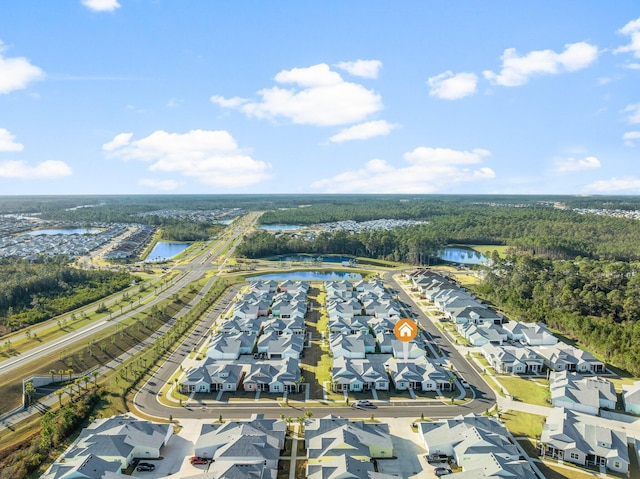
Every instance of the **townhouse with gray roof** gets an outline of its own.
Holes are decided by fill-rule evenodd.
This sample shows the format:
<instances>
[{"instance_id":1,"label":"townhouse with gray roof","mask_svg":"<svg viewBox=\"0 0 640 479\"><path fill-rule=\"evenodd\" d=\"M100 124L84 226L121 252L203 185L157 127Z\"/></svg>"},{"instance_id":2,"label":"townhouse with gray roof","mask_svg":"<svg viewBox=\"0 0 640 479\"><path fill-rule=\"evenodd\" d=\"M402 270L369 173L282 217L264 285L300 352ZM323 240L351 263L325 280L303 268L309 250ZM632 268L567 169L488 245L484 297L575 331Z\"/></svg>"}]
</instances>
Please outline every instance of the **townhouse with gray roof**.
<instances>
[{"instance_id":1,"label":"townhouse with gray roof","mask_svg":"<svg viewBox=\"0 0 640 479\"><path fill-rule=\"evenodd\" d=\"M335 392L350 391L366 391L374 389L379 390L389 390L389 378L382 362L369 359L351 359L344 357L338 357L333 360L332 371L332 388Z\"/></svg>"},{"instance_id":2,"label":"townhouse with gray roof","mask_svg":"<svg viewBox=\"0 0 640 479\"><path fill-rule=\"evenodd\" d=\"M550 385L552 404L556 407L562 407L576 411L594 415L598 415L600 408L616 409L617 395L613 383L603 378L595 377L584 377L580 375L566 371L550 372Z\"/></svg>"},{"instance_id":3,"label":"townhouse with gray roof","mask_svg":"<svg viewBox=\"0 0 640 479\"><path fill-rule=\"evenodd\" d=\"M324 460L323 462L307 464L306 475L308 479L395 479L401 476L375 472L374 463L370 460L362 460L346 455L341 455L329 460Z\"/></svg>"},{"instance_id":4,"label":"townhouse with gray roof","mask_svg":"<svg viewBox=\"0 0 640 479\"><path fill-rule=\"evenodd\" d=\"M538 346L535 351L544 358L545 365L550 369L556 371L561 371L566 370L572 372L589 372L595 374L604 373L606 370L604 363L596 358L590 353L567 344L563 343L559 343L552 345Z\"/></svg>"},{"instance_id":5,"label":"townhouse with gray roof","mask_svg":"<svg viewBox=\"0 0 640 479\"><path fill-rule=\"evenodd\" d=\"M383 423L367 423L363 421L352 421L346 418L329 415L323 418L307 420L305 424L305 444L307 451L309 464L315 464L327 461L342 456L346 456L365 461L374 458L392 458L394 451L388 425Z\"/></svg>"},{"instance_id":6,"label":"townhouse with gray roof","mask_svg":"<svg viewBox=\"0 0 640 479\"><path fill-rule=\"evenodd\" d=\"M169 441L173 433L173 425L154 423L125 416L115 416L96 420L83 430L78 437L42 477L48 479L69 479L81 477L98 478L106 478L110 475L117 473L131 465L135 459L156 459L160 457L162 449Z\"/></svg>"},{"instance_id":7,"label":"townhouse with gray roof","mask_svg":"<svg viewBox=\"0 0 640 479\"><path fill-rule=\"evenodd\" d=\"M415 359L411 359L407 360L394 358L388 360L386 364L390 376L396 390L409 390L409 389L426 391L451 390L453 386L450 382L451 376L447 370L443 368L433 361L423 356Z\"/></svg>"},{"instance_id":8,"label":"townhouse with gray roof","mask_svg":"<svg viewBox=\"0 0 640 479\"><path fill-rule=\"evenodd\" d=\"M209 393L217 391L224 391L231 392L236 391L244 375L242 366L238 364L233 364L226 362L221 362L211 358L207 358L203 364L197 367L192 368L186 372L184 377L180 382L181 392L188 394L193 392L202 393Z\"/></svg>"},{"instance_id":9,"label":"townhouse with gray roof","mask_svg":"<svg viewBox=\"0 0 640 479\"><path fill-rule=\"evenodd\" d=\"M365 358L365 354L371 354L375 352L375 341L373 337L370 333L358 332L359 333L344 335L339 333L330 335L330 348L334 358L344 357L353 359L360 358Z\"/></svg>"},{"instance_id":10,"label":"townhouse with gray roof","mask_svg":"<svg viewBox=\"0 0 640 479\"><path fill-rule=\"evenodd\" d=\"M460 323L457 328L460 335L468 341L473 346L482 346L489 343L496 345L502 345L507 339L507 332L500 326L493 323L494 322L479 325L469 322L465 323Z\"/></svg>"},{"instance_id":11,"label":"townhouse with gray roof","mask_svg":"<svg viewBox=\"0 0 640 479\"><path fill-rule=\"evenodd\" d=\"M497 418L471 414L439 421L418 423L419 433L429 454L443 454L451 457L463 471L455 474L451 477L478 478L484 478L515 477L527 479L537 479L536 475L527 461L521 458L519 449L516 445L514 439L503 424Z\"/></svg>"},{"instance_id":12,"label":"townhouse with gray roof","mask_svg":"<svg viewBox=\"0 0 640 479\"><path fill-rule=\"evenodd\" d=\"M627 474L630 462L628 453L627 436L624 432L598 425L597 419L589 415L580 414L565 408L554 408L549 414L544 425L540 440L542 452L545 456L584 466L603 467L616 472Z\"/></svg>"},{"instance_id":13,"label":"townhouse with gray roof","mask_svg":"<svg viewBox=\"0 0 640 479\"><path fill-rule=\"evenodd\" d=\"M268 359L279 359L289 357L296 359L300 359L304 346L305 339L303 335L297 334L279 334L279 332L273 330L260 336L257 345L257 349L258 353L263 353L267 355Z\"/></svg>"},{"instance_id":14,"label":"townhouse with gray roof","mask_svg":"<svg viewBox=\"0 0 640 479\"><path fill-rule=\"evenodd\" d=\"M266 318L261 317L255 320L233 316L233 317L222 322L222 323L218 328L219 333L228 334L247 333L256 336L259 334L263 327L263 323L267 321Z\"/></svg>"},{"instance_id":15,"label":"townhouse with gray roof","mask_svg":"<svg viewBox=\"0 0 640 479\"><path fill-rule=\"evenodd\" d=\"M295 392L299 391L301 375L298 359L287 357L280 360L258 361L249 363L245 367L246 372L243 383L244 390L253 392L260 391L264 391L272 393Z\"/></svg>"},{"instance_id":16,"label":"townhouse with gray roof","mask_svg":"<svg viewBox=\"0 0 640 479\"><path fill-rule=\"evenodd\" d=\"M283 420L265 419L263 414L253 414L250 420L242 421L232 421L221 424L203 424L195 446L194 455L201 457L213 459L207 475L199 475L193 477L212 477L216 479L242 477L247 477L265 479L275 479L277 473L278 461L284 447L286 428L286 424Z\"/></svg>"},{"instance_id":17,"label":"townhouse with gray roof","mask_svg":"<svg viewBox=\"0 0 640 479\"><path fill-rule=\"evenodd\" d=\"M249 332L237 332L239 333L217 334L212 337L209 343L206 353L207 357L214 359L236 359L243 354L251 354L257 342L257 335Z\"/></svg>"},{"instance_id":18,"label":"townhouse with gray roof","mask_svg":"<svg viewBox=\"0 0 640 479\"><path fill-rule=\"evenodd\" d=\"M559 341L547 328L544 324L539 322L535 323L528 323L513 321L508 321L502 325L510 340L520 341L532 346L550 345L554 345Z\"/></svg>"},{"instance_id":19,"label":"townhouse with gray roof","mask_svg":"<svg viewBox=\"0 0 640 479\"><path fill-rule=\"evenodd\" d=\"M623 385L622 387L623 391L622 395L625 411L636 414L640 414L640 381L636 381L633 385Z\"/></svg>"},{"instance_id":20,"label":"townhouse with gray roof","mask_svg":"<svg viewBox=\"0 0 640 479\"><path fill-rule=\"evenodd\" d=\"M489 364L499 373L516 374L538 373L542 371L545 361L542 355L538 354L538 349L534 349L529 347L518 344L498 346L488 343L481 347L481 352Z\"/></svg>"}]
</instances>

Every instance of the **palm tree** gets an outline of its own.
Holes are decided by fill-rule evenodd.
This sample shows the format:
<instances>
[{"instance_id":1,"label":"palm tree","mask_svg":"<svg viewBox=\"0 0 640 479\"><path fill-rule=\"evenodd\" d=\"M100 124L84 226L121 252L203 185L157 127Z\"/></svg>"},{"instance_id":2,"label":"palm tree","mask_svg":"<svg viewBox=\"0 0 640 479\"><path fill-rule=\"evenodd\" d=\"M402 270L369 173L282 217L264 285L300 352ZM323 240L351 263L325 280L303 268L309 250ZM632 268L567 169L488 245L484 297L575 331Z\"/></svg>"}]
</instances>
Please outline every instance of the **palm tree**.
<instances>
[{"instance_id":1,"label":"palm tree","mask_svg":"<svg viewBox=\"0 0 640 479\"><path fill-rule=\"evenodd\" d=\"M52 384L55 380L55 377L54 377L56 373L56 371L57 370L54 369L50 370L50 371L52 382L51 380Z\"/></svg>"},{"instance_id":2,"label":"palm tree","mask_svg":"<svg viewBox=\"0 0 640 479\"><path fill-rule=\"evenodd\" d=\"M66 370L66 372L69 376L69 381L71 380L71 376L73 373L73 369L70 368Z\"/></svg>"},{"instance_id":3,"label":"palm tree","mask_svg":"<svg viewBox=\"0 0 640 479\"><path fill-rule=\"evenodd\" d=\"M62 404L62 395L64 394L64 390L63 389L59 389L55 391L55 394L58 396L59 402L60 407Z\"/></svg>"},{"instance_id":4,"label":"palm tree","mask_svg":"<svg viewBox=\"0 0 640 479\"><path fill-rule=\"evenodd\" d=\"M95 370L90 374L93 376L94 382L94 386L98 387L97 386L97 377L99 374L100 373L96 370Z\"/></svg>"},{"instance_id":5,"label":"palm tree","mask_svg":"<svg viewBox=\"0 0 640 479\"><path fill-rule=\"evenodd\" d=\"M25 384L24 391L28 401L28 406L30 406L34 395L36 391L33 382L29 381Z\"/></svg>"},{"instance_id":6,"label":"palm tree","mask_svg":"<svg viewBox=\"0 0 640 479\"><path fill-rule=\"evenodd\" d=\"M82 382L84 382L84 385L86 391L88 388L89 377L85 375L81 379Z\"/></svg>"}]
</instances>

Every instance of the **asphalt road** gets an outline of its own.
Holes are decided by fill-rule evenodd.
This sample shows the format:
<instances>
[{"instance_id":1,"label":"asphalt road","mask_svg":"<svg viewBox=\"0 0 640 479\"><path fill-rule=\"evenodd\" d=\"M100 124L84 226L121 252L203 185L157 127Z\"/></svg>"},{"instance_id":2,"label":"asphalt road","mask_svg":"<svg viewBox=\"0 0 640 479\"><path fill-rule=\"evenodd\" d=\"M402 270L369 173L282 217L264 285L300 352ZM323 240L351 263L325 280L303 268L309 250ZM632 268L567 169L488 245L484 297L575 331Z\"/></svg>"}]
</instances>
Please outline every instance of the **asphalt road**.
<instances>
[{"instance_id":1,"label":"asphalt road","mask_svg":"<svg viewBox=\"0 0 640 479\"><path fill-rule=\"evenodd\" d=\"M160 390L172 376L183 361L198 343L203 340L201 331L209 329L215 318L211 316L196 329L159 369L156 373L141 389L134 398L134 406L147 415L165 419L171 416L175 419L185 418L196 419L216 419L221 415L225 418L247 418L257 411L264 413L266 417L277 418L282 414L293 417L301 416L307 411L311 411L315 417L321 417L331 414L355 418L365 418L374 415L381 417L418 417L422 414L431 418L454 417L461 414L482 413L493 406L496 401L495 395L478 373L440 332L392 278L392 273L387 273L384 281L398 292L400 301L413 313L414 317L431 336L434 342L447 356L449 361L474 389L475 398L463 405L448 405L437 402L405 401L386 404L379 404L377 408L356 409L349 407L333 407L329 405L318 407L281 407L278 403L265 401L191 407L166 406L157 400L157 395ZM217 306L219 312L224 312L237 292L236 288L226 294Z\"/></svg>"}]
</instances>

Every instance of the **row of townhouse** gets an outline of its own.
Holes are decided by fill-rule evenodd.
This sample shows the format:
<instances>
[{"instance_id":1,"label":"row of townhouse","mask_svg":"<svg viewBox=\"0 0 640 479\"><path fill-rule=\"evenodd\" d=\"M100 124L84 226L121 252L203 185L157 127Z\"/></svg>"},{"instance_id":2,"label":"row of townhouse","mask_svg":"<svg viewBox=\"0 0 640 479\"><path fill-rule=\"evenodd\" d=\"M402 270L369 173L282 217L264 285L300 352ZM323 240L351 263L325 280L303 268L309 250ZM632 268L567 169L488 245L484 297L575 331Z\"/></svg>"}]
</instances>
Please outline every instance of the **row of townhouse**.
<instances>
[{"instance_id":1,"label":"row of townhouse","mask_svg":"<svg viewBox=\"0 0 640 479\"><path fill-rule=\"evenodd\" d=\"M588 352L564 343L545 346L534 346L518 343L500 346L489 343L481 347L481 352L490 365L499 373L514 374L540 373L545 367L552 371L561 371L600 374L606 371L605 364Z\"/></svg>"},{"instance_id":2,"label":"row of townhouse","mask_svg":"<svg viewBox=\"0 0 640 479\"><path fill-rule=\"evenodd\" d=\"M412 289L420 293L421 298L429 300L442 311L444 317L458 324L464 323L483 324L491 323L500 324L504 321L504 317L483 304L472 295L452 281L436 273L426 270L417 270L407 275L412 283Z\"/></svg>"},{"instance_id":3,"label":"row of townhouse","mask_svg":"<svg viewBox=\"0 0 640 479\"><path fill-rule=\"evenodd\" d=\"M511 477L517 477L523 479L537 479L536 474L528 462L524 460L514 439L503 424L497 418L470 414L451 419L419 423L419 431L428 454L440 454L445 455L452 459L463 471L451 475L452 478L469 479Z\"/></svg>"},{"instance_id":4,"label":"row of townhouse","mask_svg":"<svg viewBox=\"0 0 640 479\"><path fill-rule=\"evenodd\" d=\"M457 323L458 332L474 346L481 347L486 360L500 373L533 373L542 371L543 365L554 371L587 372L598 374L606 371L605 364L586 351L562 343L541 323L531 323L510 321L482 304L452 281L428 270L416 270L408 275L414 288L440 308L446 317Z\"/></svg>"},{"instance_id":5,"label":"row of townhouse","mask_svg":"<svg viewBox=\"0 0 640 479\"><path fill-rule=\"evenodd\" d=\"M205 362L186 372L181 382L181 390L186 393L197 392L235 391L241 387L246 391L266 391L274 393L298 392L301 382L299 362L304 346L304 316L307 310L308 283L285 281L279 287L276 281L255 281L250 284L249 292L241 296L235 304L232 317L224 322L208 343ZM253 355L256 351L260 356Z\"/></svg>"},{"instance_id":6,"label":"row of townhouse","mask_svg":"<svg viewBox=\"0 0 640 479\"><path fill-rule=\"evenodd\" d=\"M345 391L356 392L375 390L389 390L391 383L396 390L405 390L409 389L427 391L449 390L453 388L450 373L444 368L424 355L413 358L409 358L405 360L402 356L390 357L386 355L372 355L363 359L353 359L342 356L334 358L332 368L332 388L336 393Z\"/></svg>"},{"instance_id":7,"label":"row of townhouse","mask_svg":"<svg viewBox=\"0 0 640 479\"><path fill-rule=\"evenodd\" d=\"M392 458L394 454L393 442L389 433L389 425L381 423L366 423L362 421L353 421L337 416L329 415L323 418L305 421L305 444L307 451L307 464L305 477L309 479L338 479L342 478L359 479L395 479L399 476L375 472L374 460Z\"/></svg>"},{"instance_id":8,"label":"row of townhouse","mask_svg":"<svg viewBox=\"0 0 640 479\"><path fill-rule=\"evenodd\" d=\"M78 437L41 477L45 479L65 479L86 478L107 479L122 477L121 471L126 469L138 459L158 459L173 434L173 425L154 423L124 416L114 416L110 418L97 419L81 432Z\"/></svg>"},{"instance_id":9,"label":"row of townhouse","mask_svg":"<svg viewBox=\"0 0 640 479\"><path fill-rule=\"evenodd\" d=\"M555 407L549 414L544 425L540 440L541 455L584 466L599 467L605 467L610 470L625 474L628 470L630 462L628 451L628 440L626 433L600 425L597 418L560 407Z\"/></svg>"},{"instance_id":10,"label":"row of townhouse","mask_svg":"<svg viewBox=\"0 0 640 479\"><path fill-rule=\"evenodd\" d=\"M279 459L284 450L286 431L286 424L284 420L270 419L265 419L263 414L253 414L249 420L237 421L231 421L220 424L203 424L198 438L195 444L194 455L200 457L213 460L206 473L190 476L186 479L251 479L277 479Z\"/></svg>"}]
</instances>

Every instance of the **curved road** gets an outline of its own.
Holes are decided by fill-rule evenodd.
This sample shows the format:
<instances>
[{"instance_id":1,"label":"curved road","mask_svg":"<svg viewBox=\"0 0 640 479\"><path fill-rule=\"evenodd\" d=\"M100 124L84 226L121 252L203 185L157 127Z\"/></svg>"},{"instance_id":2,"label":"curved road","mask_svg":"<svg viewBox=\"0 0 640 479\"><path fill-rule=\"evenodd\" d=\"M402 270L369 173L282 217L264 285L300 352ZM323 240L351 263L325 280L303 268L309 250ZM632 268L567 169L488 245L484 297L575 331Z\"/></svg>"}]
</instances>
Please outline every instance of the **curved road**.
<instances>
[{"instance_id":1,"label":"curved road","mask_svg":"<svg viewBox=\"0 0 640 479\"><path fill-rule=\"evenodd\" d=\"M141 412L147 415L165 419L171 416L175 419L183 418L198 419L217 418L221 415L226 418L245 418L256 412L258 408L266 417L277 418L282 414L289 416L301 415L306 411L311 411L315 417L322 417L328 414L333 414L345 417L361 417L373 414L379 417L420 417L421 414L433 418L454 417L461 414L483 413L495 405L496 397L477 371L438 330L402 289L392 277L395 272L385 273L385 282L398 291L398 295L405 308L413 313L414 317L431 336L435 345L440 348L457 370L474 389L475 399L463 405L447 405L441 402L406 401L381 404L375 409L353 409L349 407L334 407L330 406L312 407L282 407L275 402L261 401L257 403L252 402L191 407L167 406L158 401L157 395L161 389L169 380L192 350L204 340L205 332L213 325L215 315L211 314L204 320L157 371L154 375L138 392L134 398L134 406ZM239 289L234 288L225 295L216 306L214 312L223 313Z\"/></svg>"}]
</instances>

